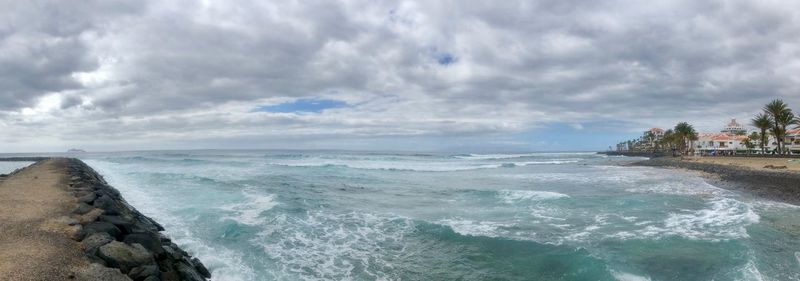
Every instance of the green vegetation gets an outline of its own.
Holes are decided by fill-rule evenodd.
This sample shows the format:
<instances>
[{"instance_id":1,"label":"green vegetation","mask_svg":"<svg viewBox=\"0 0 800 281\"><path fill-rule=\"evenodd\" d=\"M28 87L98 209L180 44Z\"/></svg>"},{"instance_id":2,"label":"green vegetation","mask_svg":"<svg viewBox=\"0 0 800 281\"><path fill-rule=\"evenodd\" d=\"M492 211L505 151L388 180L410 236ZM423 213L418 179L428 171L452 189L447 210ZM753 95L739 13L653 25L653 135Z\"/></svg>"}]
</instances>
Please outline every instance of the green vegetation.
<instances>
[{"instance_id":1,"label":"green vegetation","mask_svg":"<svg viewBox=\"0 0 800 281\"><path fill-rule=\"evenodd\" d=\"M757 146L762 154L767 154L770 146L774 146L773 153L782 154L792 153L786 142L794 139L786 136L792 125L800 129L800 116L796 116L786 103L780 99L776 99L762 106L762 112L750 120L750 125L759 130L748 135L742 132L736 132L737 135L748 137L740 142L746 149L740 149L748 154L754 151ZM694 143L699 137L693 126L686 122L680 122L673 128L656 135L653 131L647 131L640 138L623 142L617 144L617 150L622 150L642 152L678 152L682 155L693 154ZM775 141L770 145L770 136Z\"/></svg>"}]
</instances>

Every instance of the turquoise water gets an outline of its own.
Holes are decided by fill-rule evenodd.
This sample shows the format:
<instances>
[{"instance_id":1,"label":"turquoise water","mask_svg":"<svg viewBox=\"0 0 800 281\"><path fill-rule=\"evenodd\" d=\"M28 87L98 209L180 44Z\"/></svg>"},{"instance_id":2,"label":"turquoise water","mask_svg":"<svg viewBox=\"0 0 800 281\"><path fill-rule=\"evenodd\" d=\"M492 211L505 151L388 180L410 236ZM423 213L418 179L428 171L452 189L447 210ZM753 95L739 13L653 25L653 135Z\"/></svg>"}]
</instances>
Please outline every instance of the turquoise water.
<instances>
[{"instance_id":1,"label":"turquoise water","mask_svg":"<svg viewBox=\"0 0 800 281\"><path fill-rule=\"evenodd\" d=\"M122 192L129 202L164 225L167 233L211 268L216 280L800 280L800 207L762 200L714 187L697 176L680 171L643 167L625 167L617 165L627 159L584 153L476 154L454 155L324 152L214 151L89 154L82 158Z\"/></svg>"},{"instance_id":2,"label":"turquoise water","mask_svg":"<svg viewBox=\"0 0 800 281\"><path fill-rule=\"evenodd\" d=\"M0 174L8 174L18 169L23 168L33 163L34 162L26 161L0 161Z\"/></svg>"}]
</instances>

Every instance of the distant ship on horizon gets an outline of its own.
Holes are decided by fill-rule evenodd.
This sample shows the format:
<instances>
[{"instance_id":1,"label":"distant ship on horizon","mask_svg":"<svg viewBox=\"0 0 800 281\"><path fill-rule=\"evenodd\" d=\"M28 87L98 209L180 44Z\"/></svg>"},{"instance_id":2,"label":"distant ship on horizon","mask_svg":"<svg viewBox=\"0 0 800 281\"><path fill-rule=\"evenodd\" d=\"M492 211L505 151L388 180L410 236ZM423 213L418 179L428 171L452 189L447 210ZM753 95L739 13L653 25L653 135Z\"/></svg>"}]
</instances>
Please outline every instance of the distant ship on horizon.
<instances>
[{"instance_id":1,"label":"distant ship on horizon","mask_svg":"<svg viewBox=\"0 0 800 281\"><path fill-rule=\"evenodd\" d=\"M69 153L79 153L86 152L85 150L81 149L72 148L67 151Z\"/></svg>"}]
</instances>

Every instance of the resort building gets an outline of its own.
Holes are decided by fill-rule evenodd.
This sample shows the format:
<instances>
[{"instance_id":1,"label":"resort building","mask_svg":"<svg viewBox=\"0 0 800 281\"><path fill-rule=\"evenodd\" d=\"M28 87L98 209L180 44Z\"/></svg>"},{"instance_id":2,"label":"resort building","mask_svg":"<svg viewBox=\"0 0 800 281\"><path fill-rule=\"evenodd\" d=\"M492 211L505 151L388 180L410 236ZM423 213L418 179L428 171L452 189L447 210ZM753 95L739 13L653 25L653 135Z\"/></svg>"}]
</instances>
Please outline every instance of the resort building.
<instances>
[{"instance_id":1,"label":"resort building","mask_svg":"<svg viewBox=\"0 0 800 281\"><path fill-rule=\"evenodd\" d=\"M730 119L732 120L724 127L724 129L720 132L732 135L743 135L747 134L747 131L744 126L738 123L735 118Z\"/></svg>"},{"instance_id":2,"label":"resort building","mask_svg":"<svg viewBox=\"0 0 800 281\"><path fill-rule=\"evenodd\" d=\"M656 140L660 140L664 135L664 130L660 128L651 128L651 129L647 131L654 136Z\"/></svg>"},{"instance_id":3,"label":"resort building","mask_svg":"<svg viewBox=\"0 0 800 281\"><path fill-rule=\"evenodd\" d=\"M694 142L695 153L702 155L732 154L736 154L737 151L744 152L748 150L748 149L745 143L748 138L746 135L747 131L744 126L738 123L735 119L733 119L718 133L702 133L698 134L698 140Z\"/></svg>"},{"instance_id":4,"label":"resort building","mask_svg":"<svg viewBox=\"0 0 800 281\"><path fill-rule=\"evenodd\" d=\"M794 154L800 153L800 129L791 129L786 131L786 135L784 139L785 146L787 150Z\"/></svg>"},{"instance_id":5,"label":"resort building","mask_svg":"<svg viewBox=\"0 0 800 281\"><path fill-rule=\"evenodd\" d=\"M662 139L664 135L664 130L660 128L652 128L647 131L645 131L643 135L639 140L642 146L642 149L647 150L651 150L655 148L658 141Z\"/></svg>"}]
</instances>

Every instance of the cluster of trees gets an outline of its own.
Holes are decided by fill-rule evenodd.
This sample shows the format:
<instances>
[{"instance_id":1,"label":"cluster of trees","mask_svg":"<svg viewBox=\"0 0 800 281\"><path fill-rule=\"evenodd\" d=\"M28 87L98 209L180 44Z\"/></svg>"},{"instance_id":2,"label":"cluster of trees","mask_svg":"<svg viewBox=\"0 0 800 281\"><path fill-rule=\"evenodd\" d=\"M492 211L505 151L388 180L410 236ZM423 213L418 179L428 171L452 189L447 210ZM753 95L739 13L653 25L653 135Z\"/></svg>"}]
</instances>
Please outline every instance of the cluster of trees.
<instances>
[{"instance_id":1,"label":"cluster of trees","mask_svg":"<svg viewBox=\"0 0 800 281\"><path fill-rule=\"evenodd\" d=\"M800 117L796 117L786 103L780 99L775 99L762 108L763 112L758 114L751 120L751 124L759 130L757 137L762 153L766 153L766 149L770 135L774 137L776 142L776 149L778 154L782 154L790 152L786 149L785 138L788 127L792 125L800 125Z\"/></svg>"},{"instance_id":2,"label":"cluster of trees","mask_svg":"<svg viewBox=\"0 0 800 281\"><path fill-rule=\"evenodd\" d=\"M775 141L775 152L779 154L789 153L785 141L789 127L800 128L800 116L796 116L786 103L780 99L776 99L763 106L762 111L751 120L751 125L760 131L753 132L743 141L743 145L748 148L748 153L758 145L762 153L767 153L771 136ZM678 151L685 155L690 152L694 142L698 139L698 135L693 126L686 122L680 122L674 128L666 130L660 138L650 131L645 132L643 136L637 139L619 143L618 146L633 151L647 151L651 152L664 151Z\"/></svg>"},{"instance_id":3,"label":"cluster of trees","mask_svg":"<svg viewBox=\"0 0 800 281\"><path fill-rule=\"evenodd\" d=\"M679 122L674 128L666 130L660 138L650 131L645 132L639 139L626 141L618 144L618 146L623 146L627 149L633 151L648 151L652 152L663 151L678 151L682 153L688 153L693 144L698 138L698 134L692 125L686 122Z\"/></svg>"}]
</instances>

